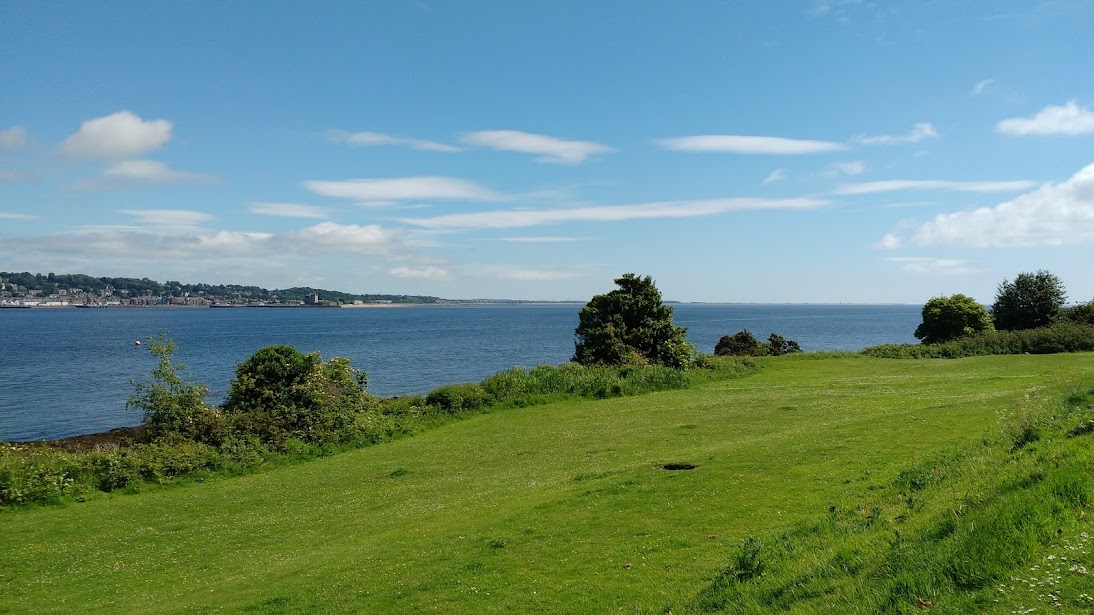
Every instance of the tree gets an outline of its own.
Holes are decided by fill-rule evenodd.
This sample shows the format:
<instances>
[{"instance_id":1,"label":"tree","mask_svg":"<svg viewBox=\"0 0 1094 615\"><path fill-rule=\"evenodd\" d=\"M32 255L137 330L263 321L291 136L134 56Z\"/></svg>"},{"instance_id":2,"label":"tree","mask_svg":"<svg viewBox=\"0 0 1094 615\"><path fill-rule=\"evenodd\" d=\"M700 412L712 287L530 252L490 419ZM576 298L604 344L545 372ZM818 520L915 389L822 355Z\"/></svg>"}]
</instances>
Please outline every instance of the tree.
<instances>
[{"instance_id":1,"label":"tree","mask_svg":"<svg viewBox=\"0 0 1094 615\"><path fill-rule=\"evenodd\" d=\"M963 294L955 294L949 297L936 297L927 301L922 310L922 321L913 334L925 344L938 343L981 331L994 329L992 320L986 309L972 298Z\"/></svg>"},{"instance_id":2,"label":"tree","mask_svg":"<svg viewBox=\"0 0 1094 615\"><path fill-rule=\"evenodd\" d=\"M608 293L594 296L580 312L578 325L575 331L575 353L572 361L585 365L657 364L682 369L689 363L693 348L686 340L684 328L674 326L672 322L672 307L663 305L661 295L650 276L641 277L629 272L614 281L619 288Z\"/></svg>"},{"instance_id":3,"label":"tree","mask_svg":"<svg viewBox=\"0 0 1094 615\"><path fill-rule=\"evenodd\" d=\"M225 435L226 428L223 416L214 408L204 402L209 390L205 385L188 381L182 376L186 366L172 361L176 346L164 333L157 338L148 340L148 347L152 355L159 360L150 381L135 381L131 383L135 390L126 403L127 408L137 408L144 412L144 424L152 437L165 437L173 434L211 444L218 444Z\"/></svg>"},{"instance_id":4,"label":"tree","mask_svg":"<svg viewBox=\"0 0 1094 615\"><path fill-rule=\"evenodd\" d=\"M1035 273L1020 273L1013 282L1005 280L998 287L992 314L997 328L1003 330L1014 330L1029 329L1048 325L1054 321L1066 300L1066 293L1062 280L1045 270L1040 270Z\"/></svg>"}]
</instances>

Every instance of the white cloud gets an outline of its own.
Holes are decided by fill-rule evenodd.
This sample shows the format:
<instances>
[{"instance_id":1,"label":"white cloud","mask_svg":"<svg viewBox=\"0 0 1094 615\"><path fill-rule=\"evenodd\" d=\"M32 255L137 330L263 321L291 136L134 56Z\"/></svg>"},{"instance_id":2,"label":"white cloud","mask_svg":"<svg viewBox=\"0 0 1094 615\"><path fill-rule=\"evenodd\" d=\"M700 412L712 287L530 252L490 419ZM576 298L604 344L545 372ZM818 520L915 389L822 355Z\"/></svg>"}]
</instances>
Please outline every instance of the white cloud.
<instances>
[{"instance_id":1,"label":"white cloud","mask_svg":"<svg viewBox=\"0 0 1094 615\"><path fill-rule=\"evenodd\" d=\"M1063 183L1048 183L999 205L940 215L920 226L914 238L917 243L925 245L946 244L959 244L984 247L1023 246L1078 244L1094 240L1094 164L1090 164Z\"/></svg>"},{"instance_id":2,"label":"white cloud","mask_svg":"<svg viewBox=\"0 0 1094 615\"><path fill-rule=\"evenodd\" d=\"M834 193L842 195L872 194L886 192L921 190L933 190L982 193L1017 191L1033 187L1037 182L1026 180L1004 181L960 181L938 180L885 180L872 182L840 184Z\"/></svg>"},{"instance_id":3,"label":"white cloud","mask_svg":"<svg viewBox=\"0 0 1094 615\"><path fill-rule=\"evenodd\" d=\"M393 277L405 279L417 279L441 281L451 279L451 274L447 271L439 267L428 266L424 267L394 267L387 272Z\"/></svg>"},{"instance_id":4,"label":"white cloud","mask_svg":"<svg viewBox=\"0 0 1094 615\"><path fill-rule=\"evenodd\" d=\"M387 253L398 244L403 232L398 230L386 229L377 225L343 225L332 222L323 222L313 226L283 233L277 236L280 243L287 249L309 253L349 252L354 253Z\"/></svg>"},{"instance_id":5,"label":"white cloud","mask_svg":"<svg viewBox=\"0 0 1094 615\"><path fill-rule=\"evenodd\" d=\"M255 214L280 217L305 218L313 218L322 219L328 217L328 213L326 208L305 204L277 202L253 202L248 207L248 211Z\"/></svg>"},{"instance_id":6,"label":"white cloud","mask_svg":"<svg viewBox=\"0 0 1094 615\"><path fill-rule=\"evenodd\" d=\"M145 121L127 110L110 115L85 121L77 132L68 137L60 147L60 152L65 156L110 159L121 159L134 157L159 148L171 139L172 122L162 119Z\"/></svg>"},{"instance_id":7,"label":"white cloud","mask_svg":"<svg viewBox=\"0 0 1094 615\"><path fill-rule=\"evenodd\" d=\"M901 238L894 233L887 233L880 241L874 244L874 247L885 249L898 249L903 243Z\"/></svg>"},{"instance_id":8,"label":"white cloud","mask_svg":"<svg viewBox=\"0 0 1094 615\"><path fill-rule=\"evenodd\" d=\"M201 179L205 176L198 174L173 170L164 162L152 160L126 160L114 164L104 171L104 176L108 178L149 182L155 183L162 182L184 181Z\"/></svg>"},{"instance_id":9,"label":"white cloud","mask_svg":"<svg viewBox=\"0 0 1094 615\"><path fill-rule=\"evenodd\" d=\"M304 186L312 192L325 196L352 199L367 202L417 200L461 200L486 201L498 199L499 195L473 182L459 178L432 176L419 176L387 179L356 179L337 181L328 181L314 180L304 182Z\"/></svg>"},{"instance_id":10,"label":"white cloud","mask_svg":"<svg viewBox=\"0 0 1094 615\"><path fill-rule=\"evenodd\" d=\"M866 164L862 161L852 161L848 162L842 162L834 163L831 168L833 174L837 176L842 175L857 175L863 173L866 169Z\"/></svg>"},{"instance_id":11,"label":"white cloud","mask_svg":"<svg viewBox=\"0 0 1094 615\"><path fill-rule=\"evenodd\" d=\"M144 263L174 261L191 265L199 263L223 268L226 259L254 259L258 262L267 262L271 259L293 255L311 258L318 256L335 257L368 254L386 258L395 254L405 232L373 226L340 225L326 222L314 226L278 234L222 230L208 230L191 226L179 229L127 227L84 227L74 231L38 236L21 235L3 237L0 241L0 255L17 256L31 251L45 258L60 256L97 260L114 259ZM187 221L187 211L174 216L160 211L157 222ZM200 216L189 216L189 222L201 221ZM136 211L123 209L122 213L140 214ZM145 212L146 219L156 216Z\"/></svg>"},{"instance_id":12,"label":"white cloud","mask_svg":"<svg viewBox=\"0 0 1094 615\"><path fill-rule=\"evenodd\" d=\"M580 237L556 236L525 236L523 237L503 237L498 239L502 241L520 243L552 243L573 242L585 239Z\"/></svg>"},{"instance_id":13,"label":"white cloud","mask_svg":"<svg viewBox=\"0 0 1094 615\"><path fill-rule=\"evenodd\" d=\"M592 155L614 151L611 147L596 142L559 139L555 137L512 130L476 131L465 135L460 140L469 145L499 150L520 152L539 155L535 160L539 162L573 165L582 163Z\"/></svg>"},{"instance_id":14,"label":"white cloud","mask_svg":"<svg viewBox=\"0 0 1094 615\"><path fill-rule=\"evenodd\" d=\"M0 131L0 149L15 149L23 147L27 144L28 138L28 133L26 128L20 125L16 125Z\"/></svg>"},{"instance_id":15,"label":"white cloud","mask_svg":"<svg viewBox=\"0 0 1094 615\"><path fill-rule=\"evenodd\" d=\"M578 277L577 273L570 272L548 271L522 270L512 270L503 272L499 276L505 279L517 281L554 281L570 279Z\"/></svg>"},{"instance_id":16,"label":"white cloud","mask_svg":"<svg viewBox=\"0 0 1094 615\"><path fill-rule=\"evenodd\" d=\"M828 201L809 198L782 199L732 198L691 201L658 202L628 205L593 206L564 209L520 209L444 215L426 218L401 218L404 223L431 229L515 228L570 222L609 222L635 219L680 218L715 215L734 211L783 209L788 210L812 209L826 205Z\"/></svg>"},{"instance_id":17,"label":"white cloud","mask_svg":"<svg viewBox=\"0 0 1094 615\"><path fill-rule=\"evenodd\" d=\"M698 135L659 139L654 142L668 150L695 152L715 152L749 154L786 155L795 155L846 150L845 144L824 141L791 139L779 137L730 135Z\"/></svg>"},{"instance_id":18,"label":"white cloud","mask_svg":"<svg viewBox=\"0 0 1094 615\"><path fill-rule=\"evenodd\" d=\"M188 210L156 209L141 210L120 209L114 212L135 217L142 223L147 225L173 227L179 226L184 227L194 227L199 226L214 219L213 215L203 212Z\"/></svg>"},{"instance_id":19,"label":"white cloud","mask_svg":"<svg viewBox=\"0 0 1094 615\"><path fill-rule=\"evenodd\" d=\"M7 220L26 221L35 220L39 217L33 215L10 212L0 212L0 220Z\"/></svg>"},{"instance_id":20,"label":"white cloud","mask_svg":"<svg viewBox=\"0 0 1094 615\"><path fill-rule=\"evenodd\" d=\"M1027 118L1019 117L1005 119L999 122L996 127L996 132L1015 136L1038 135L1059 135L1074 136L1094 132L1094 111L1081 106L1073 99L1063 106L1047 106L1035 115Z\"/></svg>"},{"instance_id":21,"label":"white cloud","mask_svg":"<svg viewBox=\"0 0 1094 615\"><path fill-rule=\"evenodd\" d=\"M868 136L862 135L858 136L853 139L857 143L869 145L882 144L892 144L917 143L925 139L937 137L938 133L931 123L916 123L909 132L903 135L888 135Z\"/></svg>"},{"instance_id":22,"label":"white cloud","mask_svg":"<svg viewBox=\"0 0 1094 615\"><path fill-rule=\"evenodd\" d=\"M463 148L433 141L401 137L375 132L359 132L353 133L341 130L333 130L325 132L327 139L333 142L342 143L354 147L364 147L390 145L403 145L418 150L440 152L461 152Z\"/></svg>"},{"instance_id":23,"label":"white cloud","mask_svg":"<svg viewBox=\"0 0 1094 615\"><path fill-rule=\"evenodd\" d=\"M981 81L974 85L970 92L970 96L978 96L984 92L988 87L994 83L994 80L990 79L986 79Z\"/></svg>"},{"instance_id":24,"label":"white cloud","mask_svg":"<svg viewBox=\"0 0 1094 615\"><path fill-rule=\"evenodd\" d=\"M901 268L906 272L916 274L955 275L967 275L980 272L980 270L967 265L967 261L960 259L948 259L929 257L886 257L886 261L901 264Z\"/></svg>"},{"instance_id":25,"label":"white cloud","mask_svg":"<svg viewBox=\"0 0 1094 615\"><path fill-rule=\"evenodd\" d=\"M765 185L784 181L788 179L788 175L785 169L779 168L772 171L762 182Z\"/></svg>"}]
</instances>

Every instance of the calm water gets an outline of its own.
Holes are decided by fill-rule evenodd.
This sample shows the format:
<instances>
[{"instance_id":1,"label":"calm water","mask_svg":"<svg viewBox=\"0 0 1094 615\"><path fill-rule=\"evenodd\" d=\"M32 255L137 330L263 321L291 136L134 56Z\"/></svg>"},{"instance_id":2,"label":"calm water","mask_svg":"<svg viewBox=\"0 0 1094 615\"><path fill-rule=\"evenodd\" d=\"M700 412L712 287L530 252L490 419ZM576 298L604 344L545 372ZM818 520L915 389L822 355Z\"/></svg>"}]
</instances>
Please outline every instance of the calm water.
<instances>
[{"instance_id":1,"label":"calm water","mask_svg":"<svg viewBox=\"0 0 1094 615\"><path fill-rule=\"evenodd\" d=\"M123 309L0 309L0 441L56 438L140 423L140 414L123 407L134 379L144 379L156 363L147 351L133 343L166 332L180 346L176 358L189 366L189 376L209 386L220 400L238 363L263 346L289 343L306 352L320 351L324 358L343 355L370 374L370 392L384 396L427 391L442 384L479 380L515 365L556 364L570 359L579 305L431 306L384 309L194 309L179 308ZM746 328L763 340L772 331L799 342L804 350L854 350L877 343L917 341L911 335L920 320L920 306L808 305L676 305L675 323L688 328L688 339L709 354L719 337Z\"/></svg>"}]
</instances>

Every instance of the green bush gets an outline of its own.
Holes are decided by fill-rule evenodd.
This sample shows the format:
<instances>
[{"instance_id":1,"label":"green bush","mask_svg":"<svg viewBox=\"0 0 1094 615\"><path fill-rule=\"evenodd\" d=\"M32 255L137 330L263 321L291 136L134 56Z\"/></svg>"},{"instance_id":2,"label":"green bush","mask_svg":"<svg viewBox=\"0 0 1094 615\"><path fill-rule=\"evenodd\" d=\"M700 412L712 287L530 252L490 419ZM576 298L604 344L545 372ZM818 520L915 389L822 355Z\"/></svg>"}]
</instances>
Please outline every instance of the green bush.
<instances>
[{"instance_id":1,"label":"green bush","mask_svg":"<svg viewBox=\"0 0 1094 615\"><path fill-rule=\"evenodd\" d=\"M441 386L429 393L426 397L426 403L435 406L448 413L455 413L478 409L488 404L488 395L481 385L471 383L465 383Z\"/></svg>"},{"instance_id":2,"label":"green bush","mask_svg":"<svg viewBox=\"0 0 1094 615\"><path fill-rule=\"evenodd\" d=\"M355 438L356 415L370 408L372 401L366 392L367 378L364 373L350 366L348 359L334 358L324 363L318 353L302 354L295 347L282 345L262 348L238 366L235 379L231 383L223 409L235 433L256 435L263 443L283 448L290 438L313 444L350 441Z\"/></svg>"},{"instance_id":3,"label":"green bush","mask_svg":"<svg viewBox=\"0 0 1094 615\"><path fill-rule=\"evenodd\" d=\"M717 343L714 350L715 355L724 356L761 356L767 353L766 347L758 340L754 336L749 330L744 329L731 336L722 336Z\"/></svg>"},{"instance_id":4,"label":"green bush","mask_svg":"<svg viewBox=\"0 0 1094 615\"><path fill-rule=\"evenodd\" d=\"M922 309L922 321L913 334L924 343L929 344L942 342L979 332L994 329L993 322L986 309L972 298L962 294L955 294L949 297L936 297L929 300Z\"/></svg>"}]
</instances>

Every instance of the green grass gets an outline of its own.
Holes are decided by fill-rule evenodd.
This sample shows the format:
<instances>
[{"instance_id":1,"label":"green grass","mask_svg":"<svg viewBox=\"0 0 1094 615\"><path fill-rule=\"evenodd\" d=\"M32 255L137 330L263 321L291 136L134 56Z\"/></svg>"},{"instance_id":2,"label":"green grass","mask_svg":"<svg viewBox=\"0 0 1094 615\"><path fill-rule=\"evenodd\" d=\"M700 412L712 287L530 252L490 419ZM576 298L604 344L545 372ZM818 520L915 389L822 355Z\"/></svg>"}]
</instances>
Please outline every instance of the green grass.
<instances>
[{"instance_id":1,"label":"green grass","mask_svg":"<svg viewBox=\"0 0 1094 615\"><path fill-rule=\"evenodd\" d=\"M749 555L738 550L745 537L795 536L855 500L897 484L903 469L930 464L939 452L978 445L1012 413L1060 398L1094 367L1089 353L908 362L856 357L785 357L761 361L763 369L750 377L707 381L692 389L600 401L569 402L492 411L411 438L266 472L127 495L101 495L81 504L0 512L0 612L226 612L651 613L699 611L720 571ZM665 471L665 464L694 464L691 470Z\"/></svg>"}]
</instances>

